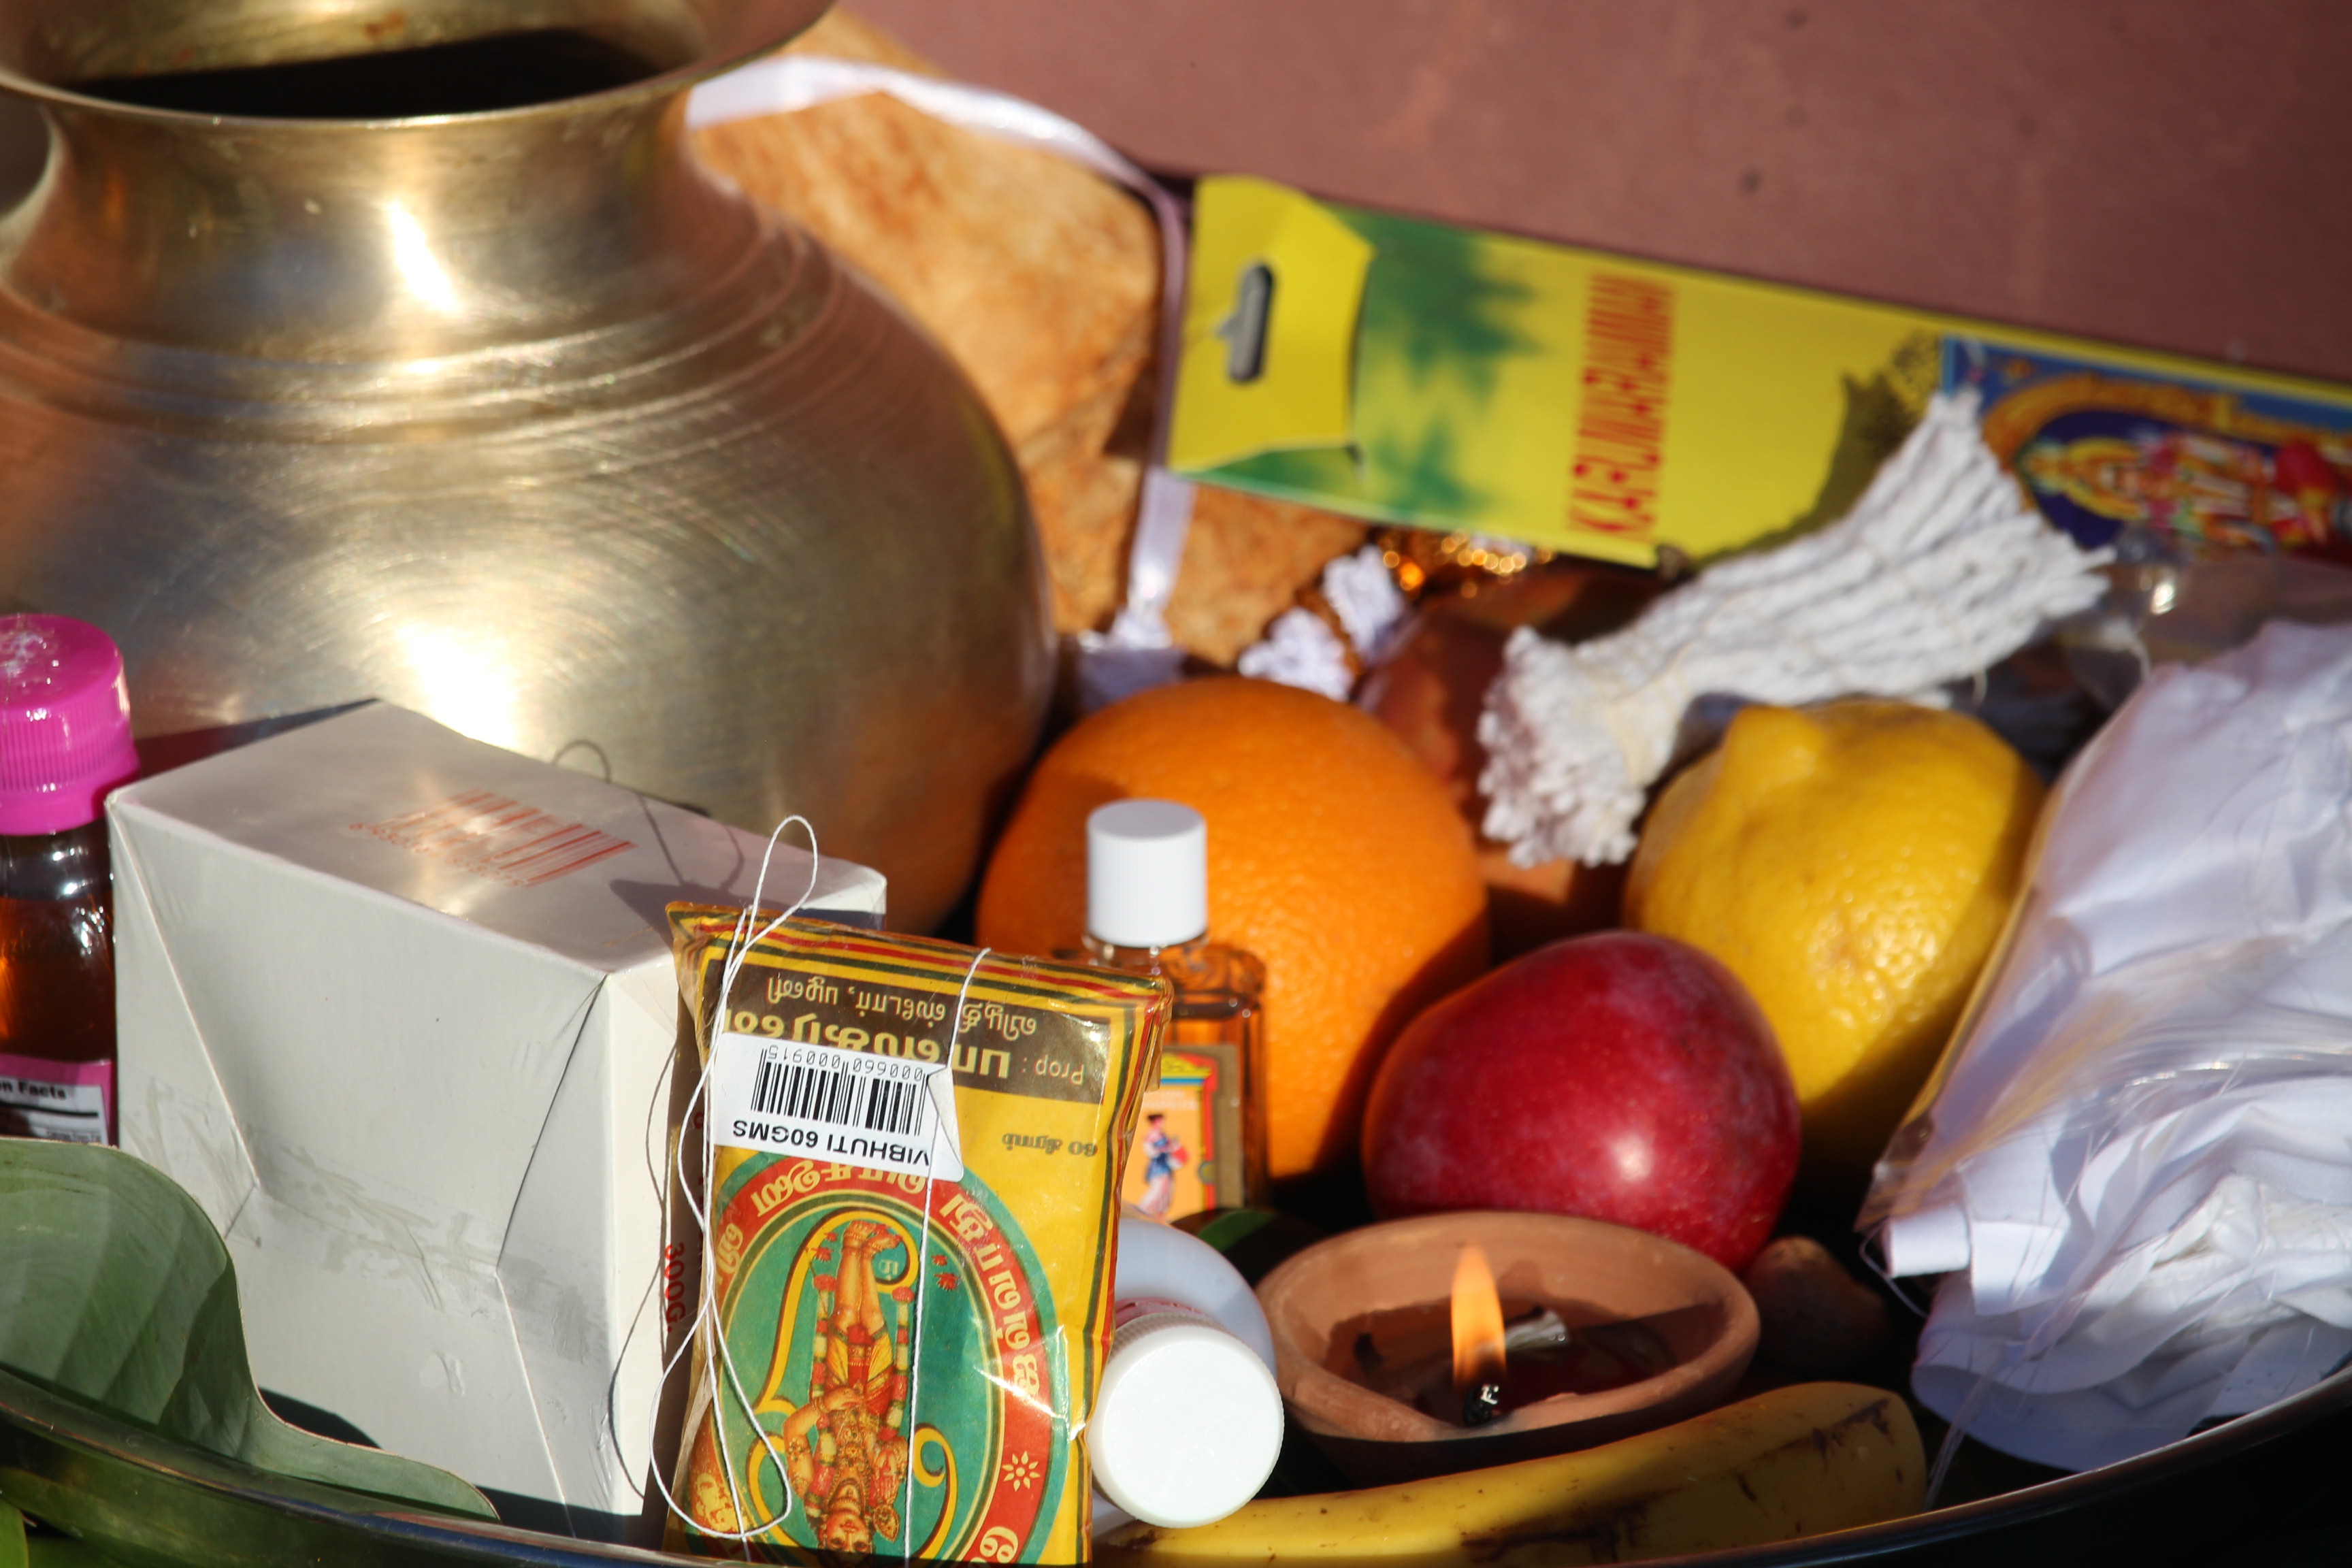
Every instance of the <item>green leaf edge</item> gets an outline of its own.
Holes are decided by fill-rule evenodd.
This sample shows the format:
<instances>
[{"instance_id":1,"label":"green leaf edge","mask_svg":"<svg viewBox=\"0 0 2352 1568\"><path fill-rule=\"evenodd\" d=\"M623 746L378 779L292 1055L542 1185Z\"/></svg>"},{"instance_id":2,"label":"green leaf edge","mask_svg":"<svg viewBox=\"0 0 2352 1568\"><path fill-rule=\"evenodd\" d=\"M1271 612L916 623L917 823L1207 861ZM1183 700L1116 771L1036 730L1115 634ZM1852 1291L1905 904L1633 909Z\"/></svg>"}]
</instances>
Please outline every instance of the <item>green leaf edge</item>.
<instances>
[{"instance_id":1,"label":"green leaf edge","mask_svg":"<svg viewBox=\"0 0 2352 1568\"><path fill-rule=\"evenodd\" d=\"M496 1511L479 1491L450 1472L393 1454L318 1436L284 1423L263 1403L250 1373L232 1261L215 1226L194 1199L161 1172L131 1155L102 1146L0 1138L0 1365L56 1397L257 1471L350 1492L354 1511L380 1511L389 1503L495 1521Z\"/></svg>"}]
</instances>

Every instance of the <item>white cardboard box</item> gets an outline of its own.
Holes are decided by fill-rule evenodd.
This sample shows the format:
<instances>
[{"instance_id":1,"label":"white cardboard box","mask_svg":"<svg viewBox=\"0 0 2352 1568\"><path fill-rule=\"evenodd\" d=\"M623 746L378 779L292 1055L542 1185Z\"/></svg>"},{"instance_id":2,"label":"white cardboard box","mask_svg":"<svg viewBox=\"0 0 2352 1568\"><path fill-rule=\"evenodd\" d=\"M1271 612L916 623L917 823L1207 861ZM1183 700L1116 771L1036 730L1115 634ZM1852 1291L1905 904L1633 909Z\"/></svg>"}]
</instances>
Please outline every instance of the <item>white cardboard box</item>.
<instances>
[{"instance_id":1,"label":"white cardboard box","mask_svg":"<svg viewBox=\"0 0 2352 1568\"><path fill-rule=\"evenodd\" d=\"M663 907L675 899L743 903L759 872L764 840L577 773L467 740L413 712L374 704L126 787L110 802L118 944L121 1143L180 1181L221 1227L234 1257L254 1370L262 1387L345 1420L383 1447L447 1468L492 1493L513 1521L614 1539L638 1516L658 1366L663 1157L678 1006ZM810 912L878 925L886 892L878 872L827 858ZM782 908L807 886L807 854L778 846L761 901Z\"/></svg>"}]
</instances>

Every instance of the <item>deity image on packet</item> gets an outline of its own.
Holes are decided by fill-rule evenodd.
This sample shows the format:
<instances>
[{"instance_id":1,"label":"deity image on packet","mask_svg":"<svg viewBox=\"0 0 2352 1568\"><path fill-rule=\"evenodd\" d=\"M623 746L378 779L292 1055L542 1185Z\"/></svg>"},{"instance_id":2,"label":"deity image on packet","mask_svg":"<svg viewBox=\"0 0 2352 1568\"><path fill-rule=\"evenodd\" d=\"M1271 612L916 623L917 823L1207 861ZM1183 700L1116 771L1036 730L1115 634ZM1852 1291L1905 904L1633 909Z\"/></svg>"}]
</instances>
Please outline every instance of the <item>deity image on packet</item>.
<instances>
[{"instance_id":1,"label":"deity image on packet","mask_svg":"<svg viewBox=\"0 0 2352 1568\"><path fill-rule=\"evenodd\" d=\"M857 1555L991 1563L1075 1563L1086 1561L1093 1489L1081 1439L1114 1325L1110 1273L1124 1160L1139 1098L1155 1079L1172 996L1163 981L795 919L744 944L737 910L675 904L670 910L681 986L708 1079L705 1300L675 1472L673 1547L759 1562L820 1562Z\"/></svg>"}]
</instances>

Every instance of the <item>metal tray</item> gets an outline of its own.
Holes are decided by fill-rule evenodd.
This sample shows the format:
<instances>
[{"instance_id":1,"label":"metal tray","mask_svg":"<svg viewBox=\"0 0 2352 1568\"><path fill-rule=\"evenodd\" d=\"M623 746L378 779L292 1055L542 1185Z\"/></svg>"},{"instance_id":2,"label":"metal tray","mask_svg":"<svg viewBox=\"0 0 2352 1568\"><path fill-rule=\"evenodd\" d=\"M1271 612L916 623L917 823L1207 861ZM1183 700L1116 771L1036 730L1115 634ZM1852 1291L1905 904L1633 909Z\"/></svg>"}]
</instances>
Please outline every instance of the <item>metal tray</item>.
<instances>
[{"instance_id":1,"label":"metal tray","mask_svg":"<svg viewBox=\"0 0 2352 1568\"><path fill-rule=\"evenodd\" d=\"M2039 1564L2317 1563L2352 1560L2352 1509L2339 1491L2352 1451L2352 1368L2296 1396L2125 1463L1890 1523L1774 1545L1655 1561L1758 1568L1839 1563L1999 1563L2004 1568ZM122 1564L260 1565L329 1563L351 1568L451 1563L584 1567L624 1563L685 1564L709 1561L416 1513L364 1511L361 1499L274 1478L105 1415L20 1378L0 1372L0 1497Z\"/></svg>"}]
</instances>

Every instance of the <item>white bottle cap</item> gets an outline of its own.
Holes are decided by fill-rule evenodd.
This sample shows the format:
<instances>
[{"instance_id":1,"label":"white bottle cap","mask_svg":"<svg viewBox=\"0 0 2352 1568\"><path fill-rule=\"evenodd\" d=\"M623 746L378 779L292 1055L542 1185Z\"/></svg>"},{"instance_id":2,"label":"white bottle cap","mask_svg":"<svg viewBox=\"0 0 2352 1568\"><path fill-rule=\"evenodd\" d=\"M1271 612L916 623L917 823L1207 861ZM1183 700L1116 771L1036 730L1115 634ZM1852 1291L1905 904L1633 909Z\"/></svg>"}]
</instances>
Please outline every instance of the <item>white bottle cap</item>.
<instances>
[{"instance_id":1,"label":"white bottle cap","mask_svg":"<svg viewBox=\"0 0 2352 1568\"><path fill-rule=\"evenodd\" d=\"M1274 1378L1252 1349L1206 1318L1179 1307L1131 1320L1115 1335L1086 1436L1096 1485L1111 1502L1145 1523L1171 1528L1193 1527L1221 1520L1251 1500L1270 1474L1279 1455L1284 1425L1283 1405Z\"/></svg>"},{"instance_id":2,"label":"white bottle cap","mask_svg":"<svg viewBox=\"0 0 2352 1568\"><path fill-rule=\"evenodd\" d=\"M1205 821L1197 810L1173 802L1131 798L1100 806L1087 819L1087 929L1097 940L1120 947L1166 947L1192 941L1207 931Z\"/></svg>"}]
</instances>

